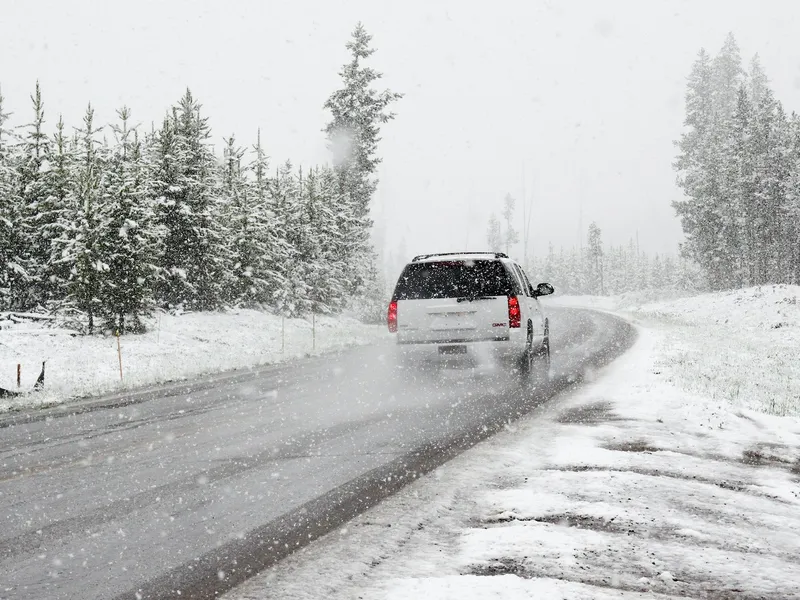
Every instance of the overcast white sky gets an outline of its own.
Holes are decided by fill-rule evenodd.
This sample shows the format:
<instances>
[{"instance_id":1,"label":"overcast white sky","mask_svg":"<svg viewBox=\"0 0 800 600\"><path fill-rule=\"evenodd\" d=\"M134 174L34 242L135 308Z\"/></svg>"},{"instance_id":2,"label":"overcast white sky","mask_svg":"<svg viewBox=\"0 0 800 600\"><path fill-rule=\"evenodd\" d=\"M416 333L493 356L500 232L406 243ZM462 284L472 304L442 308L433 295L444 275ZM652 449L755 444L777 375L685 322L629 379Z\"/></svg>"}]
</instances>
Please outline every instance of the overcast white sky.
<instances>
[{"instance_id":1,"label":"overcast white sky","mask_svg":"<svg viewBox=\"0 0 800 600\"><path fill-rule=\"evenodd\" d=\"M254 143L257 126L272 158L309 165L329 161L321 128L327 119L321 105L338 83L338 69L348 59L344 44L358 19L374 37L373 65L385 73L383 84L406 95L395 107L397 119L385 127L380 151L384 159L375 215L384 222L390 250L405 237L408 253L484 247L487 215L500 210L507 191L521 203L523 172L536 213L532 226L537 254L545 251L548 241L569 246L577 242L580 206L584 228L595 219L608 242L625 243L637 233L644 250L673 252L682 234L669 203L679 195L671 165L682 121L685 77L701 45L716 53L728 31L735 32L746 62L758 51L776 92L789 111L800 108L800 3L792 1L563 1L521 0L516 2L329 0L307 1L175 1L1 0L0 83L15 125L30 119L29 95L39 78L51 129L61 112L69 125L78 125L89 100L102 123L114 119L114 110L125 103L147 128L189 87L205 107L217 142L234 132L241 143Z\"/></svg>"}]
</instances>

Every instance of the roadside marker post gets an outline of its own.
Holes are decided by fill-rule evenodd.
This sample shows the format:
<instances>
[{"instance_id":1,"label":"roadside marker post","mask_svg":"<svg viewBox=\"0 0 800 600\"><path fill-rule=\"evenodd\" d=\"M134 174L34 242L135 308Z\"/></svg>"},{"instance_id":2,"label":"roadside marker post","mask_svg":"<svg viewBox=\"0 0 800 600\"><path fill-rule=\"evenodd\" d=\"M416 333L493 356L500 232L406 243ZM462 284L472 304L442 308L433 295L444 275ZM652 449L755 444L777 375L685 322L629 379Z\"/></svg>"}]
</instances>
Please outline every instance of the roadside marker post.
<instances>
[{"instance_id":1,"label":"roadside marker post","mask_svg":"<svg viewBox=\"0 0 800 600\"><path fill-rule=\"evenodd\" d=\"M315 317L315 312L312 312L312 352L314 352L316 347L316 338Z\"/></svg>"},{"instance_id":2,"label":"roadside marker post","mask_svg":"<svg viewBox=\"0 0 800 600\"><path fill-rule=\"evenodd\" d=\"M285 316L282 316L282 334L281 341L282 339L281 351L282 355L285 354Z\"/></svg>"},{"instance_id":3,"label":"roadside marker post","mask_svg":"<svg viewBox=\"0 0 800 600\"><path fill-rule=\"evenodd\" d=\"M16 378L17 388L21 388L21 364L18 363L17 366Z\"/></svg>"},{"instance_id":4,"label":"roadside marker post","mask_svg":"<svg viewBox=\"0 0 800 600\"><path fill-rule=\"evenodd\" d=\"M122 361L121 350L120 333L118 328L116 332L118 351L119 368L120 376L120 381L124 380L123 379L123 372Z\"/></svg>"}]
</instances>

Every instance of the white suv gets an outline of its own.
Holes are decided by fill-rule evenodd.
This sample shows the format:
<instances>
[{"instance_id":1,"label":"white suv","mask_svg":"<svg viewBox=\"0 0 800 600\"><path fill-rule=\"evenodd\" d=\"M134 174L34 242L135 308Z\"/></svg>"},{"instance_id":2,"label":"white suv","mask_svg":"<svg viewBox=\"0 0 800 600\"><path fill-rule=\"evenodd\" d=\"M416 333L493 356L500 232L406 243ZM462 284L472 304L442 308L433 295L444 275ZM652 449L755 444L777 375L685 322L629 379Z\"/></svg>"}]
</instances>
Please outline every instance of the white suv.
<instances>
[{"instance_id":1,"label":"white suv","mask_svg":"<svg viewBox=\"0 0 800 600\"><path fill-rule=\"evenodd\" d=\"M533 288L521 267L502 253L474 252L437 254L417 256L404 269L398 281L388 309L388 330L397 335L397 344L405 351L418 352L429 358L439 355L466 354L485 355L487 350L501 358L511 358L523 374L530 375L537 360L546 374L550 369L549 321L544 315L538 297L554 293L553 286L544 282Z\"/></svg>"}]
</instances>

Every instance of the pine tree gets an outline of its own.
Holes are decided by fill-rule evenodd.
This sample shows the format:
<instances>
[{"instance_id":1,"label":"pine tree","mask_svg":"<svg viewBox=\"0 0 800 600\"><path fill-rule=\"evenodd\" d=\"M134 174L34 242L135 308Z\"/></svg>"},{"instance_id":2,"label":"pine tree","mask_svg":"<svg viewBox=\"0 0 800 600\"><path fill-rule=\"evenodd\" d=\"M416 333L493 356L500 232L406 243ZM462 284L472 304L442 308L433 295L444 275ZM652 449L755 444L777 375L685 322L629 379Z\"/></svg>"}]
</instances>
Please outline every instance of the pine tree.
<instances>
[{"instance_id":1,"label":"pine tree","mask_svg":"<svg viewBox=\"0 0 800 600\"><path fill-rule=\"evenodd\" d=\"M159 135L156 153L156 183L154 191L159 207L159 221L165 230L164 251L160 263L164 276L160 297L170 306L185 306L190 309L205 310L217 308L222 305L225 287L224 223L222 206L216 200L215 179L216 161L208 145L210 130L206 118L200 116L200 107L188 89L165 123Z\"/></svg>"},{"instance_id":2,"label":"pine tree","mask_svg":"<svg viewBox=\"0 0 800 600\"><path fill-rule=\"evenodd\" d=\"M130 126L130 109L124 107L117 112L120 122L112 128L117 142L109 154L100 190L99 221L101 225L97 243L97 252L107 269L103 273L99 292L101 313L105 318L107 326L120 333L143 331L142 317L150 313L155 303L154 292L158 272L157 261L160 236L154 225L155 219L154 203L147 193L145 164L137 131Z\"/></svg>"},{"instance_id":3,"label":"pine tree","mask_svg":"<svg viewBox=\"0 0 800 600\"><path fill-rule=\"evenodd\" d=\"M715 127L715 120L712 63L708 54L702 48L693 66L688 80L685 104L686 117L684 122L686 129L677 143L679 153L674 165L679 174L678 183L684 189L685 198L674 202L673 206L681 221L686 239L686 251L710 272L711 279L715 280L716 245L719 233L719 219L715 210L719 187L716 164L720 139Z\"/></svg>"},{"instance_id":4,"label":"pine tree","mask_svg":"<svg viewBox=\"0 0 800 600\"><path fill-rule=\"evenodd\" d=\"M201 106L193 98L188 88L178 106L176 123L177 129L178 153L183 167L179 183L184 195L182 208L189 211L186 225L190 227L184 240L185 266L191 293L183 299L191 309L206 310L220 307L223 303L225 283L225 257L222 253L225 236L222 206L216 202L215 178L216 161L208 145L210 130L207 119L200 115Z\"/></svg>"},{"instance_id":5,"label":"pine tree","mask_svg":"<svg viewBox=\"0 0 800 600\"><path fill-rule=\"evenodd\" d=\"M80 147L76 157L74 202L70 230L56 241L60 255L65 263L70 265L70 279L68 283L67 300L86 317L88 332L93 333L95 325L95 318L100 308L100 291L102 274L108 270L108 265L102 262L99 250L99 239L102 228L100 206L100 183L102 172L102 159L98 151L99 143L96 138L99 131L94 125L94 111L90 104L84 117L84 127L78 131L80 138Z\"/></svg>"},{"instance_id":6,"label":"pine tree","mask_svg":"<svg viewBox=\"0 0 800 600\"><path fill-rule=\"evenodd\" d=\"M44 129L44 106L38 81L31 97L34 111L34 120L29 124L25 125L18 165L18 177L19 193L22 203L22 212L19 224L20 241L23 245L22 254L26 278L25 290L21 302L24 307L31 308L48 300L50 295L50 282L47 267L50 255L51 238L54 232L54 216L53 209L48 201L50 196L46 183L46 174L49 170L49 141Z\"/></svg>"},{"instance_id":7,"label":"pine tree","mask_svg":"<svg viewBox=\"0 0 800 600\"><path fill-rule=\"evenodd\" d=\"M65 134L63 118L59 118L51 145L51 168L47 174L47 183L51 196L50 200L54 213L54 219L47 268L49 282L52 287L53 308L57 310L69 293L69 288L72 277L72 269L75 265L71 261L69 255L64 256L63 251L67 246L75 226L75 221L78 217L78 209L76 195L76 151Z\"/></svg>"},{"instance_id":8,"label":"pine tree","mask_svg":"<svg viewBox=\"0 0 800 600\"><path fill-rule=\"evenodd\" d=\"M753 106L759 106L769 86L769 81L761 65L759 55L755 54L752 59L748 78L749 86L749 97Z\"/></svg>"},{"instance_id":9,"label":"pine tree","mask_svg":"<svg viewBox=\"0 0 800 600\"><path fill-rule=\"evenodd\" d=\"M721 287L742 286L754 280L753 258L758 240L758 221L753 202L756 184L753 110L746 88L743 84L739 90L736 107L728 127L723 153L722 188L727 201L718 203L716 211L720 225L718 244L719 251L715 265Z\"/></svg>"},{"instance_id":10,"label":"pine tree","mask_svg":"<svg viewBox=\"0 0 800 600\"><path fill-rule=\"evenodd\" d=\"M552 282L557 281L558 266L557 259L552 241L548 245L548 251L544 263L541 268L541 277L544 282Z\"/></svg>"},{"instance_id":11,"label":"pine tree","mask_svg":"<svg viewBox=\"0 0 800 600\"><path fill-rule=\"evenodd\" d=\"M350 250L355 260L354 265L360 264L360 270L354 270L354 281L363 280L370 261L360 260L366 255L371 254L369 247L369 231L372 225L369 215L371 198L377 185L374 175L381 160L377 153L381 125L393 119L395 115L387 110L391 103L401 98L403 95L386 90L379 92L371 87L383 75L362 63L376 51L370 47L371 38L359 22L346 46L351 55L351 60L339 71L344 85L332 93L323 106L331 112L332 119L324 129L334 158L334 164L340 189L340 196L344 201L343 209L353 213L346 222L351 228L343 232L350 242Z\"/></svg>"},{"instance_id":12,"label":"pine tree","mask_svg":"<svg viewBox=\"0 0 800 600\"><path fill-rule=\"evenodd\" d=\"M679 154L675 164L686 199L673 204L682 224L687 239L686 250L707 271L709 281L714 289L724 289L736 275L735 256L731 251L736 211L729 205L730 177L725 178L726 160L730 165L730 152L726 152L726 146L731 144L730 120L737 107L742 71L738 47L733 36L729 35L721 52L712 62L702 49L692 68L687 87L685 124L688 128L678 142Z\"/></svg>"},{"instance_id":13,"label":"pine tree","mask_svg":"<svg viewBox=\"0 0 800 600\"><path fill-rule=\"evenodd\" d=\"M255 177L250 187L250 194L253 200L253 210L252 215L254 232L258 245L258 269L254 276L256 280L256 303L273 306L276 292L285 284L280 265L290 253L290 248L281 229L276 222L275 203L272 194L274 183L268 176L269 160L261 144L261 134L259 129L256 144L253 149L255 156L248 169Z\"/></svg>"},{"instance_id":14,"label":"pine tree","mask_svg":"<svg viewBox=\"0 0 800 600\"><path fill-rule=\"evenodd\" d=\"M19 225L22 211L22 202L18 192L20 188L17 172L13 164L14 158L10 144L12 134L5 126L10 114L4 111L4 98L0 92L0 310L20 307L19 301L27 279L23 264L24 244Z\"/></svg>"},{"instance_id":15,"label":"pine tree","mask_svg":"<svg viewBox=\"0 0 800 600\"><path fill-rule=\"evenodd\" d=\"M785 241L786 281L795 285L800 285L800 116L793 112L788 125L789 138L787 142L790 171L786 186L786 201L783 211L785 227Z\"/></svg>"},{"instance_id":16,"label":"pine tree","mask_svg":"<svg viewBox=\"0 0 800 600\"><path fill-rule=\"evenodd\" d=\"M490 250L494 252L503 252L504 242L501 230L501 226L494 214L490 216L487 233L487 243Z\"/></svg>"},{"instance_id":17,"label":"pine tree","mask_svg":"<svg viewBox=\"0 0 800 600\"><path fill-rule=\"evenodd\" d=\"M722 123L732 114L736 106L739 88L743 82L744 72L741 61L740 50L733 34L729 33L719 53L712 63L712 79L713 93L712 97L716 123Z\"/></svg>"},{"instance_id":18,"label":"pine tree","mask_svg":"<svg viewBox=\"0 0 800 600\"><path fill-rule=\"evenodd\" d=\"M653 289L658 289L664 287L664 283L665 279L663 266L661 258L657 252L654 256L651 267L650 284Z\"/></svg>"},{"instance_id":19,"label":"pine tree","mask_svg":"<svg viewBox=\"0 0 800 600\"><path fill-rule=\"evenodd\" d=\"M286 252L280 263L282 284L274 293L274 304L279 313L288 316L300 316L308 314L312 307L309 280L306 269L307 265L302 261L301 252L303 240L302 208L300 182L299 178L295 176L292 164L288 160L278 170L272 186L273 208L275 215L275 224L280 236L286 243Z\"/></svg>"},{"instance_id":20,"label":"pine tree","mask_svg":"<svg viewBox=\"0 0 800 600\"><path fill-rule=\"evenodd\" d=\"M587 250L588 266L587 270L589 289L589 293L597 295L605 295L605 290L603 276L603 260L604 256L600 229L594 221L589 225Z\"/></svg>"},{"instance_id":21,"label":"pine tree","mask_svg":"<svg viewBox=\"0 0 800 600\"><path fill-rule=\"evenodd\" d=\"M184 209L185 192L181 185L182 166L179 154L175 113L165 118L161 128L155 133L149 156L149 169L150 177L149 194L155 206L158 225L163 233L163 248L158 262L162 277L158 283L156 298L165 306L177 306L189 296L185 266L188 261L188 247L182 234L191 235L192 231L189 209Z\"/></svg>"},{"instance_id":22,"label":"pine tree","mask_svg":"<svg viewBox=\"0 0 800 600\"><path fill-rule=\"evenodd\" d=\"M512 247L519 241L519 237L518 232L514 229L513 224L515 205L515 199L509 194L507 194L504 199L503 218L506 223L506 229L504 237L504 246L506 254L510 255Z\"/></svg>"},{"instance_id":23,"label":"pine tree","mask_svg":"<svg viewBox=\"0 0 800 600\"><path fill-rule=\"evenodd\" d=\"M270 222L272 215L270 211L266 176L267 162L259 141L255 148L256 160L246 168L242 164L244 150L236 146L233 135L226 142L222 189L228 212L228 236L232 266L230 275L232 279L229 301L248 307L257 307L270 303L272 294L279 285L275 264L278 242L275 238ZM250 183L247 176L251 171L256 179Z\"/></svg>"},{"instance_id":24,"label":"pine tree","mask_svg":"<svg viewBox=\"0 0 800 600\"><path fill-rule=\"evenodd\" d=\"M323 283L327 294L326 304L337 310L345 307L351 288L349 272L351 268L348 262L349 250L346 234L351 229L346 220L353 218L351 213L339 213L343 202L335 171L328 167L322 167L317 176L319 187L319 202L317 208L319 223L320 249L327 274ZM374 288L376 284L367 268L367 281L372 283Z\"/></svg>"}]
</instances>

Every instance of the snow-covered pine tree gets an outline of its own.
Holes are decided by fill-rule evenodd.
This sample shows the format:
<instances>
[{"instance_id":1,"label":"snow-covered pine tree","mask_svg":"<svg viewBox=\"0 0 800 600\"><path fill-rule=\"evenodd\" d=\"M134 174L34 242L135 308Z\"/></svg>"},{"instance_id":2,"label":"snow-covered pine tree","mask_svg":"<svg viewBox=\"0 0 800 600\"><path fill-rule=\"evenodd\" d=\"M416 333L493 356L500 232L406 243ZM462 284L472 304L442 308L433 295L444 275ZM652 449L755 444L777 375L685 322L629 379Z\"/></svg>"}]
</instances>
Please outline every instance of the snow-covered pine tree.
<instances>
[{"instance_id":1,"label":"snow-covered pine tree","mask_svg":"<svg viewBox=\"0 0 800 600\"><path fill-rule=\"evenodd\" d=\"M343 86L333 92L323 106L331 112L332 119L324 129L334 158L334 164L340 189L340 197L347 200L346 205L352 212L353 230L344 232L349 241L353 258L362 259L370 255L369 233L372 223L369 217L371 199L377 184L374 174L381 160L377 153L381 125L393 119L395 115L387 110L391 103L401 98L403 95L386 90L378 92L371 86L383 75L362 63L376 51L370 47L371 37L359 22L346 46L351 55L351 60L340 70ZM360 271L354 268L351 273L351 287L356 288L356 282L366 280L369 260L355 260L353 264L360 263Z\"/></svg>"},{"instance_id":2,"label":"snow-covered pine tree","mask_svg":"<svg viewBox=\"0 0 800 600\"><path fill-rule=\"evenodd\" d=\"M270 223L272 216L269 206L268 191L266 177L266 159L261 148L259 132L259 141L255 148L256 158L252 165L242 166L244 150L236 146L234 135L227 139L224 154L222 192L226 199L229 250L232 264L230 271L232 277L230 302L248 307L260 306L270 302L272 294L278 286L275 263L275 255L278 246ZM249 170L254 176L254 181L247 180Z\"/></svg>"},{"instance_id":3,"label":"snow-covered pine tree","mask_svg":"<svg viewBox=\"0 0 800 600\"><path fill-rule=\"evenodd\" d=\"M749 97L753 106L759 106L766 91L769 86L769 81L765 73L761 64L759 55L755 54L751 61L747 80Z\"/></svg>"},{"instance_id":4,"label":"snow-covered pine tree","mask_svg":"<svg viewBox=\"0 0 800 600\"><path fill-rule=\"evenodd\" d=\"M227 302L250 307L254 305L258 294L257 287L252 280L256 267L257 254L256 243L253 233L251 208L250 208L248 184L242 164L245 150L235 144L235 136L224 139L223 158L221 166L221 186L222 202L230 236L226 241L231 257L231 263L225 273L231 279L225 298Z\"/></svg>"},{"instance_id":5,"label":"snow-covered pine tree","mask_svg":"<svg viewBox=\"0 0 800 600\"><path fill-rule=\"evenodd\" d=\"M163 234L163 244L158 263L162 276L158 283L156 293L157 301L167 307L177 307L189 297L191 292L187 279L185 266L188 261L187 255L189 250L185 238L182 234L193 235L189 208L184 209L184 191L181 185L182 167L179 155L176 118L174 110L172 115L166 116L160 129L156 131L149 154L150 189L149 194L155 206L157 222Z\"/></svg>"},{"instance_id":6,"label":"snow-covered pine tree","mask_svg":"<svg viewBox=\"0 0 800 600\"><path fill-rule=\"evenodd\" d=\"M299 249L300 259L305 265L311 309L315 313L330 313L337 304L335 288L337 279L331 271L330 257L325 251L325 247L331 245L330 234L330 223L336 221L326 205L324 194L328 191L323 187L318 170L310 169L305 176L300 178L302 211L302 233Z\"/></svg>"},{"instance_id":7,"label":"snow-covered pine tree","mask_svg":"<svg viewBox=\"0 0 800 600\"><path fill-rule=\"evenodd\" d=\"M74 217L65 220L72 223L68 231L60 230L63 236L56 239L56 251L70 267L67 301L86 316L88 332L93 333L95 325L95 318L100 307L100 298L101 278L107 269L100 256L98 243L102 227L100 205L101 200L100 184L103 167L101 158L98 151L100 144L96 138L99 132L94 125L94 109L89 105L84 117L84 127L78 130L80 137L80 144L76 157L74 180L74 201L71 205Z\"/></svg>"},{"instance_id":8,"label":"snow-covered pine tree","mask_svg":"<svg viewBox=\"0 0 800 600\"><path fill-rule=\"evenodd\" d=\"M97 253L108 270L104 269L99 292L100 312L105 319L107 327L122 334L128 332L140 332L145 329L141 317L149 315L155 304L154 290L158 272L157 264L160 236L155 226L155 205L147 193L147 174L138 133L130 124L130 109L124 107L117 111L119 123L112 127L116 141L107 158L100 188L99 220L101 226L97 242Z\"/></svg>"},{"instance_id":9,"label":"snow-covered pine tree","mask_svg":"<svg viewBox=\"0 0 800 600\"><path fill-rule=\"evenodd\" d=\"M504 242L501 229L501 224L494 214L492 214L489 219L487 233L487 242L489 250L495 252L502 252L504 249Z\"/></svg>"},{"instance_id":10,"label":"snow-covered pine tree","mask_svg":"<svg viewBox=\"0 0 800 600\"><path fill-rule=\"evenodd\" d=\"M664 270L662 260L658 253L656 253L653 258L650 270L650 287L654 289L659 289L665 286Z\"/></svg>"},{"instance_id":11,"label":"snow-covered pine tree","mask_svg":"<svg viewBox=\"0 0 800 600\"><path fill-rule=\"evenodd\" d=\"M211 134L207 118L201 116L201 106L187 89L176 110L176 127L177 149L181 169L179 183L182 195L181 209L186 212L181 233L186 234L181 243L184 263L177 268L185 270L190 294L181 299L190 309L205 310L219 308L223 302L226 279L225 275L226 259L224 242L226 238L223 206L218 201L215 178L216 161L208 141ZM172 232L172 241L176 242L176 232Z\"/></svg>"},{"instance_id":12,"label":"snow-covered pine tree","mask_svg":"<svg viewBox=\"0 0 800 600\"><path fill-rule=\"evenodd\" d=\"M346 219L352 216L337 214L342 201L335 171L328 166L320 168L316 176L319 186L319 200L317 205L318 231L321 259L325 269L324 281L320 283L320 289L324 291L325 296L320 296L318 301L323 302L333 310L340 310L346 306L350 288L348 256L350 256L345 232L352 228L346 224Z\"/></svg>"},{"instance_id":13,"label":"snow-covered pine tree","mask_svg":"<svg viewBox=\"0 0 800 600\"><path fill-rule=\"evenodd\" d=\"M253 277L259 281L256 285L257 296L255 300L258 304L274 306L275 294L283 285L285 281L282 272L282 263L291 253L291 249L285 237L285 233L278 227L272 193L274 184L269 175L269 161L261 142L261 133L259 129L257 136L257 144L253 147L254 159L248 167L253 176L249 194L253 201L251 218L254 232L258 245L258 268Z\"/></svg>"},{"instance_id":14,"label":"snow-covered pine tree","mask_svg":"<svg viewBox=\"0 0 800 600\"><path fill-rule=\"evenodd\" d=\"M3 94L0 92L0 310L5 310L22 307L20 302L27 278L23 264L24 243L19 225L22 214L22 204L19 192L18 174L15 168L11 134L10 130L6 129L6 124L10 114L5 112Z\"/></svg>"},{"instance_id":15,"label":"snow-covered pine tree","mask_svg":"<svg viewBox=\"0 0 800 600\"><path fill-rule=\"evenodd\" d=\"M662 264L662 280L659 287L670 288L674 288L676 266L674 257L670 255L665 255Z\"/></svg>"},{"instance_id":16,"label":"snow-covered pine tree","mask_svg":"<svg viewBox=\"0 0 800 600\"><path fill-rule=\"evenodd\" d=\"M776 283L785 282L785 268L784 261L785 251L786 225L784 221L787 190L791 173L791 136L786 115L780 102L775 99L771 89L766 88L756 112L755 120L756 130L754 138L761 146L758 150L759 163L756 168L759 176L754 200L760 232L760 242L756 248L756 271L761 283Z\"/></svg>"},{"instance_id":17,"label":"snow-covered pine tree","mask_svg":"<svg viewBox=\"0 0 800 600\"><path fill-rule=\"evenodd\" d=\"M793 159L793 136L788 115L779 101L777 106L773 132L774 142L771 147L773 155L771 174L773 183L771 194L775 213L772 216L772 228L774 232L772 259L769 268L769 280L788 284L790 280L789 270L790 260L793 250L791 244L793 229L796 224L792 222L787 211L789 204L789 189L794 168Z\"/></svg>"},{"instance_id":18,"label":"snow-covered pine tree","mask_svg":"<svg viewBox=\"0 0 800 600\"><path fill-rule=\"evenodd\" d=\"M529 274L529 277L533 276L534 278L539 277L544 282L549 282L553 283L557 281L557 275L558 271L557 258L553 243L549 242L548 247L548 251L543 263L540 268L541 269L537 274L536 272ZM536 285L536 282L531 281L532 284Z\"/></svg>"},{"instance_id":19,"label":"snow-covered pine tree","mask_svg":"<svg viewBox=\"0 0 800 600\"><path fill-rule=\"evenodd\" d=\"M200 116L200 107L188 89L158 132L153 157L155 179L152 193L158 204L158 219L165 232L164 250L159 264L164 276L158 298L168 306L204 310L221 307L224 295L226 258L224 250L225 228L222 206L217 200L215 173L217 168L216 161L209 146L210 129L206 118Z\"/></svg>"},{"instance_id":20,"label":"snow-covered pine tree","mask_svg":"<svg viewBox=\"0 0 800 600\"><path fill-rule=\"evenodd\" d=\"M34 92L31 96L34 115L32 122L23 126L24 131L21 136L21 144L17 167L18 175L19 195L22 202L22 211L19 223L21 241L24 245L22 252L27 282L21 304L28 309L48 301L52 291L48 270L51 241L54 231L55 212L49 201L50 195L46 183L46 174L49 169L49 139L44 130L44 106L38 80Z\"/></svg>"},{"instance_id":21,"label":"snow-covered pine tree","mask_svg":"<svg viewBox=\"0 0 800 600\"><path fill-rule=\"evenodd\" d=\"M49 282L52 286L52 308L57 312L69 295L72 276L72 270L75 265L68 252L65 256L63 253L74 233L79 210L76 197L76 150L66 135L63 117L60 116L51 144L51 167L46 176L48 189L51 197L49 201L54 209L55 217L47 270Z\"/></svg>"},{"instance_id":22,"label":"snow-covered pine tree","mask_svg":"<svg viewBox=\"0 0 800 600\"><path fill-rule=\"evenodd\" d=\"M514 229L513 224L515 208L515 200L510 194L506 194L504 201L504 205L502 214L506 224L506 228L503 238L505 252L510 255L513 247L519 240L518 232Z\"/></svg>"},{"instance_id":23,"label":"snow-covered pine tree","mask_svg":"<svg viewBox=\"0 0 800 600\"><path fill-rule=\"evenodd\" d=\"M739 88L744 81L745 74L742 64L740 50L733 34L729 33L719 53L712 62L712 78L711 82L713 87L712 102L717 125L728 119L735 109L737 102Z\"/></svg>"},{"instance_id":24,"label":"snow-covered pine tree","mask_svg":"<svg viewBox=\"0 0 800 600\"><path fill-rule=\"evenodd\" d=\"M741 245L739 241L741 229L741 211L731 197L737 195L737 179L725 166L737 160L736 152L731 156L732 146L730 142L733 118L739 107L740 91L744 81L745 73L742 67L738 45L733 35L729 33L720 52L713 61L711 67L711 81L713 120L704 149L703 174L707 183L702 200L706 208L712 209L704 214L705 220L706 239L709 243L704 256L711 280L717 289L723 289L737 284L741 279Z\"/></svg>"},{"instance_id":25,"label":"snow-covered pine tree","mask_svg":"<svg viewBox=\"0 0 800 600\"><path fill-rule=\"evenodd\" d=\"M566 288L573 294L586 294L583 275L583 269L581 251L573 246L565 256L564 265L564 276Z\"/></svg>"},{"instance_id":26,"label":"snow-covered pine tree","mask_svg":"<svg viewBox=\"0 0 800 600\"><path fill-rule=\"evenodd\" d=\"M302 240L305 235L302 211L300 180L296 177L291 162L287 161L278 169L272 186L273 210L275 217L275 225L279 236L287 242L287 252L280 262L282 285L277 289L273 297L274 306L279 313L288 316L300 316L308 314L311 309L310 288L306 266L301 257Z\"/></svg>"},{"instance_id":27,"label":"snow-covered pine tree","mask_svg":"<svg viewBox=\"0 0 800 600\"><path fill-rule=\"evenodd\" d=\"M786 260L786 281L795 285L800 285L800 115L793 113L789 121L789 155L790 173L786 188L786 202L784 208L786 232L785 248Z\"/></svg>"},{"instance_id":28,"label":"snow-covered pine tree","mask_svg":"<svg viewBox=\"0 0 800 600\"><path fill-rule=\"evenodd\" d=\"M687 239L685 251L699 263L707 273L709 281L714 289L721 289L727 285L719 264L725 264L724 250L719 243L721 233L720 206L723 201L721 174L723 152L722 147L728 115L728 99L731 86L735 86L731 106L735 105L741 67L737 67L738 50L735 50L735 39L725 44L728 49L723 60L718 57L712 62L705 50L700 51L689 76L685 104L685 130L678 141L679 154L674 165L678 173L678 181L686 197L673 203Z\"/></svg>"},{"instance_id":29,"label":"snow-covered pine tree","mask_svg":"<svg viewBox=\"0 0 800 600\"><path fill-rule=\"evenodd\" d=\"M603 275L603 264L604 256L601 234L601 230L594 221L589 226L587 244L587 275L588 293L596 295L604 295L605 291Z\"/></svg>"},{"instance_id":30,"label":"snow-covered pine tree","mask_svg":"<svg viewBox=\"0 0 800 600\"><path fill-rule=\"evenodd\" d=\"M718 251L715 268L720 285L724 287L740 287L754 280L753 258L758 240L759 219L753 202L757 175L755 160L757 151L754 146L753 129L753 108L746 88L743 84L739 89L736 107L725 129L720 186L726 201L718 203L715 211L720 227L717 244Z\"/></svg>"}]
</instances>

